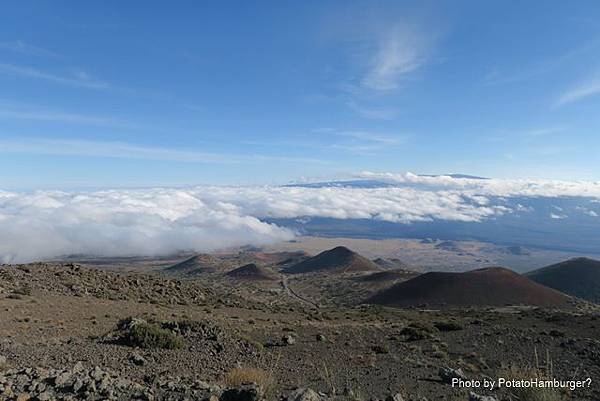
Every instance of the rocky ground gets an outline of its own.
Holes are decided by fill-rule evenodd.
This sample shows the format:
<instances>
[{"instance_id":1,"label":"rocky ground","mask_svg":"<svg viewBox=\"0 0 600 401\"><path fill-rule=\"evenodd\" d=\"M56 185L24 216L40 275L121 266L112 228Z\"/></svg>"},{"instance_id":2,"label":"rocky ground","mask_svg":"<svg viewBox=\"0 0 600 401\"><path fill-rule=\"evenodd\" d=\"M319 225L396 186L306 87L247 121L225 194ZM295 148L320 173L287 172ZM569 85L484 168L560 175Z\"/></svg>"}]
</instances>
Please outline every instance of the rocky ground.
<instances>
[{"instance_id":1,"label":"rocky ground","mask_svg":"<svg viewBox=\"0 0 600 401\"><path fill-rule=\"evenodd\" d=\"M600 400L600 316L595 306L585 305L562 310L527 308L468 308L457 310L397 309L363 305L359 302L387 284L371 283L349 276L305 275L265 283L232 279L215 274L187 278L127 271L121 273L69 263L4 265L0 270L0 400L103 399L180 400L395 400ZM551 376L566 379L591 377L590 385L571 392L552 392L543 399L514 390L498 389L490 390L452 387L451 377L477 378Z\"/></svg>"}]
</instances>

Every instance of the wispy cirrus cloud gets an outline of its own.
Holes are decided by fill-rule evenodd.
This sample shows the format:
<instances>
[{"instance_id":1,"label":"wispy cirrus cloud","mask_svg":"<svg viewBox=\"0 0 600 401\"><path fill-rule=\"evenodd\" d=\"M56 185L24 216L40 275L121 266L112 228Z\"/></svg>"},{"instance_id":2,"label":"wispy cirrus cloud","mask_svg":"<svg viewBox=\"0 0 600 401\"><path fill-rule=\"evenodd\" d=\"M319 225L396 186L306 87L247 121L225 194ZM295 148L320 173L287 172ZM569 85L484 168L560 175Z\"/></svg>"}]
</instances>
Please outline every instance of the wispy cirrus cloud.
<instances>
[{"instance_id":1,"label":"wispy cirrus cloud","mask_svg":"<svg viewBox=\"0 0 600 401\"><path fill-rule=\"evenodd\" d=\"M36 120L41 121L59 122L109 127L130 128L137 127L133 124L131 124L111 118L92 116L80 114L59 112L57 111L31 110L0 110L0 119Z\"/></svg>"},{"instance_id":2,"label":"wispy cirrus cloud","mask_svg":"<svg viewBox=\"0 0 600 401\"><path fill-rule=\"evenodd\" d=\"M403 79L423 66L428 60L431 45L430 40L417 26L412 24L403 23L394 25L376 39L376 50L369 63L369 68L361 83L366 88L377 91L389 91L399 88Z\"/></svg>"},{"instance_id":3,"label":"wispy cirrus cloud","mask_svg":"<svg viewBox=\"0 0 600 401\"><path fill-rule=\"evenodd\" d=\"M541 138L543 138L565 132L569 130L568 126L557 125L555 126L537 126L529 127L505 128L493 130L491 134L485 137L485 140L489 142L509 142L513 143L515 140L519 140L529 142Z\"/></svg>"},{"instance_id":4,"label":"wispy cirrus cloud","mask_svg":"<svg viewBox=\"0 0 600 401\"><path fill-rule=\"evenodd\" d=\"M533 128L524 130L520 132L526 136L531 137L543 137L555 134L566 131L567 129L566 127L559 126L555 127L551 127Z\"/></svg>"},{"instance_id":5,"label":"wispy cirrus cloud","mask_svg":"<svg viewBox=\"0 0 600 401\"><path fill-rule=\"evenodd\" d=\"M189 103L181 103L174 95L148 90L124 86L96 78L84 70L78 69L69 69L67 73L60 74L27 66L5 63L0 63L0 74L40 80L52 83L74 87L93 90L107 91L118 94L172 103L180 103L181 107L191 108Z\"/></svg>"},{"instance_id":6,"label":"wispy cirrus cloud","mask_svg":"<svg viewBox=\"0 0 600 401\"><path fill-rule=\"evenodd\" d=\"M119 141L105 141L37 138L21 138L17 139L6 139L0 140L0 153L14 153L44 155L83 156L107 158L139 159L144 160L160 160L191 163L229 164L252 163L260 162L305 163L328 164L325 160L313 158L292 157L275 155L222 153L149 146Z\"/></svg>"},{"instance_id":7,"label":"wispy cirrus cloud","mask_svg":"<svg viewBox=\"0 0 600 401\"><path fill-rule=\"evenodd\" d=\"M419 17L412 18L399 11L395 16L381 15L375 20L362 21L364 16L357 17L361 22L354 21L358 31L348 35L345 43L348 48L350 71L346 79L336 85L346 106L362 118L373 120L394 120L398 114L398 109L388 101L412 80L417 72L430 63L436 43L441 34L437 29L431 29L432 24Z\"/></svg>"},{"instance_id":8,"label":"wispy cirrus cloud","mask_svg":"<svg viewBox=\"0 0 600 401\"><path fill-rule=\"evenodd\" d=\"M303 148L319 150L328 149L334 149L350 154L371 155L377 151L393 148L403 145L410 137L410 135L404 134L395 134L372 131L358 130L342 130L329 127L323 127L312 130L312 135L304 135L293 138L277 141L245 140L242 143L246 145L259 146L277 146L283 148Z\"/></svg>"},{"instance_id":9,"label":"wispy cirrus cloud","mask_svg":"<svg viewBox=\"0 0 600 401\"><path fill-rule=\"evenodd\" d=\"M446 24L433 12L416 9L400 3L384 7L377 4L358 6L349 6L341 13L334 14L326 25L325 34L336 42L342 63L330 65L327 69L327 79L334 79L329 88L335 91L335 97L329 92L317 99L339 102L362 118L376 120L394 120L399 113L394 104L390 103L391 98L414 78L416 73L432 61L437 44L446 31Z\"/></svg>"},{"instance_id":10,"label":"wispy cirrus cloud","mask_svg":"<svg viewBox=\"0 0 600 401\"><path fill-rule=\"evenodd\" d=\"M4 63L0 63L0 72L1 74L31 78L43 80L54 83L90 89L100 90L112 88L110 84L96 79L84 71L76 71L67 75L60 75L30 67Z\"/></svg>"},{"instance_id":11,"label":"wispy cirrus cloud","mask_svg":"<svg viewBox=\"0 0 600 401\"><path fill-rule=\"evenodd\" d=\"M0 119L9 120L39 121L92 126L128 129L155 129L117 118L76 113L45 109L39 107L20 104L0 100Z\"/></svg>"},{"instance_id":12,"label":"wispy cirrus cloud","mask_svg":"<svg viewBox=\"0 0 600 401\"><path fill-rule=\"evenodd\" d=\"M21 40L12 41L0 42L0 49L8 50L22 54L43 57L61 57L58 53L36 46L29 44Z\"/></svg>"},{"instance_id":13,"label":"wispy cirrus cloud","mask_svg":"<svg viewBox=\"0 0 600 401\"><path fill-rule=\"evenodd\" d=\"M346 140L334 143L330 146L353 154L362 155L372 155L379 152L384 149L388 149L397 147L405 143L408 137L403 135L396 135L384 134L368 131L338 131L333 134Z\"/></svg>"},{"instance_id":14,"label":"wispy cirrus cloud","mask_svg":"<svg viewBox=\"0 0 600 401\"><path fill-rule=\"evenodd\" d=\"M559 107L568 104L580 101L590 97L596 96L600 94L600 79L596 78L571 88L565 91L560 95L556 101L555 106Z\"/></svg>"},{"instance_id":15,"label":"wispy cirrus cloud","mask_svg":"<svg viewBox=\"0 0 600 401\"><path fill-rule=\"evenodd\" d=\"M405 142L408 136L396 135L384 134L368 131L339 131L334 133L339 136L378 144L383 145L381 146L399 145Z\"/></svg>"},{"instance_id":16,"label":"wispy cirrus cloud","mask_svg":"<svg viewBox=\"0 0 600 401\"><path fill-rule=\"evenodd\" d=\"M361 116L368 119L377 120L393 120L397 116L398 112L396 109L387 107L383 108L371 107L367 107L363 106L354 101L347 102L347 105Z\"/></svg>"}]
</instances>

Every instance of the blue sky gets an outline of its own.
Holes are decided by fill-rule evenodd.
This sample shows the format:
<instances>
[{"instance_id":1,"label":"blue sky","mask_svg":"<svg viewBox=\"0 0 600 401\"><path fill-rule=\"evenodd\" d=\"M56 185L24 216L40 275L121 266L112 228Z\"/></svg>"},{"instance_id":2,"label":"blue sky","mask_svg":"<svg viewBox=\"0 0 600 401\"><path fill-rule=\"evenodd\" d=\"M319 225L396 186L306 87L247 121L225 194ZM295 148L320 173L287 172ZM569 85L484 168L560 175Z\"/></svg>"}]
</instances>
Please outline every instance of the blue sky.
<instances>
[{"instance_id":1,"label":"blue sky","mask_svg":"<svg viewBox=\"0 0 600 401\"><path fill-rule=\"evenodd\" d=\"M600 179L600 112L600 4L592 1L562 2L455 1L423 2L182 2L133 1L127 2L23 1L0 5L0 189L75 188L213 184L266 184L349 175L363 171L408 171L431 174L456 172L506 178Z\"/></svg>"}]
</instances>

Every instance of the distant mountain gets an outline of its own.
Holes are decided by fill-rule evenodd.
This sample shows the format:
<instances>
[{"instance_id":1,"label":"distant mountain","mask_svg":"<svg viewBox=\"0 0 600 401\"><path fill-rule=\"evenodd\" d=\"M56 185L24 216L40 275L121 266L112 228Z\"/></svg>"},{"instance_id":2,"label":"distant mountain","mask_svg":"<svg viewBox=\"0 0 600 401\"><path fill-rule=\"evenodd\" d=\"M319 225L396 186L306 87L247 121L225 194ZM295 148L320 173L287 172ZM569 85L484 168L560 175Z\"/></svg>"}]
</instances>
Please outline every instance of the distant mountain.
<instances>
[{"instance_id":1,"label":"distant mountain","mask_svg":"<svg viewBox=\"0 0 600 401\"><path fill-rule=\"evenodd\" d=\"M342 246L337 247L323 252L315 256L285 269L284 272L294 274L298 273L321 272L346 272L369 271L374 271L383 270L379 266L370 260Z\"/></svg>"},{"instance_id":2,"label":"distant mountain","mask_svg":"<svg viewBox=\"0 0 600 401\"><path fill-rule=\"evenodd\" d=\"M459 174L453 173L455 174L451 174L431 175L421 175L419 176L428 177L440 177L445 176L457 179L467 179L484 180L488 180L489 178L471 175L463 174Z\"/></svg>"},{"instance_id":3,"label":"distant mountain","mask_svg":"<svg viewBox=\"0 0 600 401\"><path fill-rule=\"evenodd\" d=\"M396 284L369 299L367 303L404 307L423 305L444 306L495 306L514 305L555 306L563 304L569 299L567 295L539 284L510 270L499 267L493 267L462 273L446 273L438 272L426 273L404 282Z\"/></svg>"},{"instance_id":4,"label":"distant mountain","mask_svg":"<svg viewBox=\"0 0 600 401\"><path fill-rule=\"evenodd\" d=\"M262 266L259 266L253 263L252 263L239 267L225 274L228 276L235 278L247 280L266 281L270 281L277 280L277 276L274 272L267 268Z\"/></svg>"},{"instance_id":5,"label":"distant mountain","mask_svg":"<svg viewBox=\"0 0 600 401\"><path fill-rule=\"evenodd\" d=\"M218 258L208 254L200 254L189 258L165 269L165 272L171 274L194 274L212 272L218 271L218 267L221 262Z\"/></svg>"},{"instance_id":6,"label":"distant mountain","mask_svg":"<svg viewBox=\"0 0 600 401\"><path fill-rule=\"evenodd\" d=\"M576 258L570 260L549 266L527 273L526 276L532 280L544 285L558 290L570 295L578 297L593 302L600 303L600 261L587 258Z\"/></svg>"},{"instance_id":7,"label":"distant mountain","mask_svg":"<svg viewBox=\"0 0 600 401\"><path fill-rule=\"evenodd\" d=\"M284 187L291 187L314 188L338 188L342 187L361 188L377 188L394 187L398 184L383 181L375 180L345 180L343 181L329 181L309 183L296 183L292 184L284 185Z\"/></svg>"},{"instance_id":8,"label":"distant mountain","mask_svg":"<svg viewBox=\"0 0 600 401\"><path fill-rule=\"evenodd\" d=\"M388 187L409 186L414 184L407 182L398 182L381 180L367 179L357 179L353 180L326 181L305 183L295 183L284 185L284 187L320 188L334 188L339 187L362 188L383 188ZM461 174L443 174L441 175L418 175L421 177L450 177L456 179L489 180L489 178L471 175Z\"/></svg>"}]
</instances>

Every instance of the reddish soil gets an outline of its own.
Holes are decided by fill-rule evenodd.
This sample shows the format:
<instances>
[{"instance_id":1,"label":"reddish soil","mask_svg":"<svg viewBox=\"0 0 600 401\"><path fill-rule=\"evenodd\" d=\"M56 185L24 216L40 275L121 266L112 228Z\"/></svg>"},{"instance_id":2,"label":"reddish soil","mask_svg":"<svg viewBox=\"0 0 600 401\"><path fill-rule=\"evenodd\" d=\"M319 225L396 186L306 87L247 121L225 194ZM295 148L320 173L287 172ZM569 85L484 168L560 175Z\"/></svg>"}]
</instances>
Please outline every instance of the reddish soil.
<instances>
[{"instance_id":1,"label":"reddish soil","mask_svg":"<svg viewBox=\"0 0 600 401\"><path fill-rule=\"evenodd\" d=\"M377 272L361 276L356 278L357 281L366 282L384 282L389 281L404 280L412 278L420 274L421 273L407 271L403 270L395 270L389 271Z\"/></svg>"},{"instance_id":2,"label":"reddish soil","mask_svg":"<svg viewBox=\"0 0 600 401\"><path fill-rule=\"evenodd\" d=\"M526 276L536 282L563 292L570 295L579 297L586 300L594 302L600 302L600 261L587 258L575 258L570 260L556 264L528 273Z\"/></svg>"},{"instance_id":3,"label":"reddish soil","mask_svg":"<svg viewBox=\"0 0 600 401\"><path fill-rule=\"evenodd\" d=\"M550 288L541 285L508 269L497 267L480 269L463 273L456 273L438 272L426 273L410 280L395 285L371 298L368 303L380 304L394 306L436 305L459 306L498 306L511 305L556 306L565 304L570 298L566 295Z\"/></svg>"},{"instance_id":4,"label":"reddish soil","mask_svg":"<svg viewBox=\"0 0 600 401\"><path fill-rule=\"evenodd\" d=\"M268 268L263 266L259 266L253 263L251 263L246 265L239 267L227 273L227 276L241 279L250 280L266 280L270 281L279 280L276 274Z\"/></svg>"}]
</instances>

